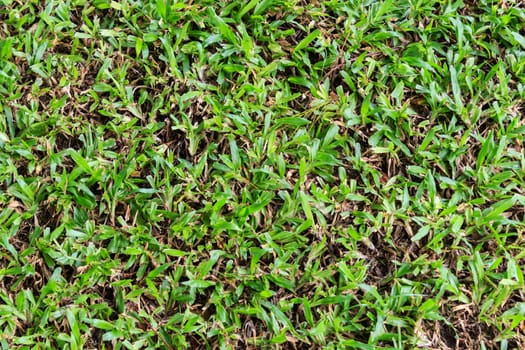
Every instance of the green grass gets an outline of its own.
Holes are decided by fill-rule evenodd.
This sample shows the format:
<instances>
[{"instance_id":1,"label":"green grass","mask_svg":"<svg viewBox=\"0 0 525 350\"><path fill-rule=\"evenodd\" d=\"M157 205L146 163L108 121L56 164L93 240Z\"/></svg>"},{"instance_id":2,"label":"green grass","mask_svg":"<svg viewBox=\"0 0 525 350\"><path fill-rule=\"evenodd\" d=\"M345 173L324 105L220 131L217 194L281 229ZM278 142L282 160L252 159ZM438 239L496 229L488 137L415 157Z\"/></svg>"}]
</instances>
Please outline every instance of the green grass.
<instances>
[{"instance_id":1,"label":"green grass","mask_svg":"<svg viewBox=\"0 0 525 350\"><path fill-rule=\"evenodd\" d=\"M309 1L293 0L233 1L121 0L0 0L0 349L172 349L193 348L248 349L525 349L525 144L525 8L520 0L351 0Z\"/></svg>"}]
</instances>

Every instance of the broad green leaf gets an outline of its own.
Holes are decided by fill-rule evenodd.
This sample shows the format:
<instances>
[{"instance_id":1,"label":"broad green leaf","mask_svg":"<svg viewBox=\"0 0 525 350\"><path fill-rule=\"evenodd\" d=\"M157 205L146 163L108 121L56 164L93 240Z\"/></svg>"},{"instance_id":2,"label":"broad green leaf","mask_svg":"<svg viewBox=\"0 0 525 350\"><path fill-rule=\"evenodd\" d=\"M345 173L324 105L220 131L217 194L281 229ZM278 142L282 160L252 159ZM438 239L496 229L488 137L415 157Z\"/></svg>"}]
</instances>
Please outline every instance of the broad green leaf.
<instances>
[{"instance_id":1,"label":"broad green leaf","mask_svg":"<svg viewBox=\"0 0 525 350\"><path fill-rule=\"evenodd\" d=\"M318 29L316 29L302 40L298 43L298 45L294 48L294 52L296 52L300 51L309 46L310 43L318 37L321 33L322 32Z\"/></svg>"}]
</instances>

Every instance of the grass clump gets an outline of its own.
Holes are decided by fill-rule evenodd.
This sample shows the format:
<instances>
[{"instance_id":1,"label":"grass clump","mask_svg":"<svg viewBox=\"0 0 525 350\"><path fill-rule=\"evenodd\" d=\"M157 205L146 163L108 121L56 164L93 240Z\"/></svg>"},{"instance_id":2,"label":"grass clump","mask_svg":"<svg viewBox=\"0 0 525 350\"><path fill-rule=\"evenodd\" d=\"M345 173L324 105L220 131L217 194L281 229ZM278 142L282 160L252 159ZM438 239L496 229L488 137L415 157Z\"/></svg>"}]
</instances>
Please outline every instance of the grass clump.
<instances>
[{"instance_id":1,"label":"grass clump","mask_svg":"<svg viewBox=\"0 0 525 350\"><path fill-rule=\"evenodd\" d=\"M525 91L525 10L520 1L390 1L285 1L65 0L28 1L0 0L0 321L2 349L174 349L185 348L512 349L525 348L524 258Z\"/></svg>"}]
</instances>

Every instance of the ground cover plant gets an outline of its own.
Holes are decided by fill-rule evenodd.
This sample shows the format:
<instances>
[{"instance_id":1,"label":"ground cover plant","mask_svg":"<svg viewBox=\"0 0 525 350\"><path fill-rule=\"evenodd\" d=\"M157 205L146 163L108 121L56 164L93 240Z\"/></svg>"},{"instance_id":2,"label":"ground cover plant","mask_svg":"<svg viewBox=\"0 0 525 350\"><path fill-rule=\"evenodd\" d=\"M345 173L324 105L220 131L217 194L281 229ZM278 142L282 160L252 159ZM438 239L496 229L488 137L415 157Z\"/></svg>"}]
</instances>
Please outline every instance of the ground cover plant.
<instances>
[{"instance_id":1,"label":"ground cover plant","mask_svg":"<svg viewBox=\"0 0 525 350\"><path fill-rule=\"evenodd\" d=\"M300 349L525 349L524 259L525 171L525 7L520 0L312 0L190 0L0 0L0 345L2 349L171 349L194 348L247 349L251 348Z\"/></svg>"}]
</instances>

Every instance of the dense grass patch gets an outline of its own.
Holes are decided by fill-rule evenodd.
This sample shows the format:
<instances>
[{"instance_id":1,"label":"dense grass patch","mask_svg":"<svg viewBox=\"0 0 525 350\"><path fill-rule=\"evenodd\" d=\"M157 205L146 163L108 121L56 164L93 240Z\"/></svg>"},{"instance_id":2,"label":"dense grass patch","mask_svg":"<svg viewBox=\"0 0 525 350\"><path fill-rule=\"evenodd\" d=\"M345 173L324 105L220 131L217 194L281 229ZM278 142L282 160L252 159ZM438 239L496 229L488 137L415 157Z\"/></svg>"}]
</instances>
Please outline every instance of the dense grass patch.
<instances>
[{"instance_id":1,"label":"dense grass patch","mask_svg":"<svg viewBox=\"0 0 525 350\"><path fill-rule=\"evenodd\" d=\"M525 213L525 8L520 0L350 0L313 1L291 0L234 1L118 0L0 0L0 345L2 349L158 349L200 348L483 349L525 349L524 251Z\"/></svg>"}]
</instances>

